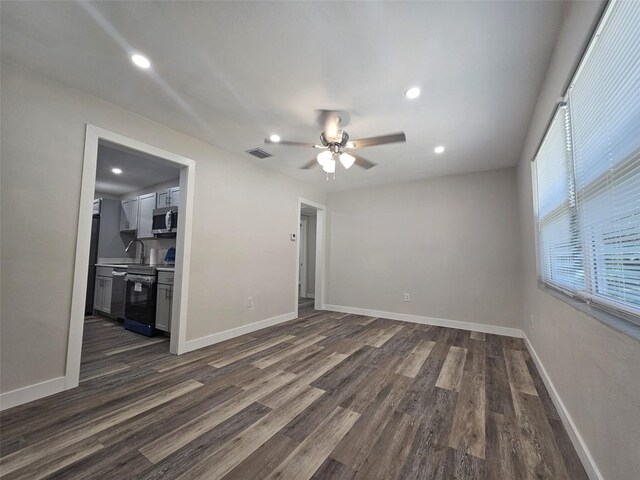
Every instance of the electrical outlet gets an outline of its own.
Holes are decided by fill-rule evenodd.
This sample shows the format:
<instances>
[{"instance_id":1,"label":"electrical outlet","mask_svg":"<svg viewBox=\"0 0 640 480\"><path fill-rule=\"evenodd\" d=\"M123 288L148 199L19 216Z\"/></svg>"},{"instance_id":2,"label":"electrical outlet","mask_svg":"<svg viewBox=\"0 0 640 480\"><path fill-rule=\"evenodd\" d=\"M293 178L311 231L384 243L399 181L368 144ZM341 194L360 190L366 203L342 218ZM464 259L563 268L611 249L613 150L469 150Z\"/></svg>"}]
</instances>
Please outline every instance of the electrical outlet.
<instances>
[{"instance_id":1,"label":"electrical outlet","mask_svg":"<svg viewBox=\"0 0 640 480\"><path fill-rule=\"evenodd\" d=\"M411 301L411 297L409 293L405 293L404 296L404 300L405 302L409 302Z\"/></svg>"},{"instance_id":2,"label":"electrical outlet","mask_svg":"<svg viewBox=\"0 0 640 480\"><path fill-rule=\"evenodd\" d=\"M247 302L247 308L253 308L253 299L252 297L248 297Z\"/></svg>"}]
</instances>

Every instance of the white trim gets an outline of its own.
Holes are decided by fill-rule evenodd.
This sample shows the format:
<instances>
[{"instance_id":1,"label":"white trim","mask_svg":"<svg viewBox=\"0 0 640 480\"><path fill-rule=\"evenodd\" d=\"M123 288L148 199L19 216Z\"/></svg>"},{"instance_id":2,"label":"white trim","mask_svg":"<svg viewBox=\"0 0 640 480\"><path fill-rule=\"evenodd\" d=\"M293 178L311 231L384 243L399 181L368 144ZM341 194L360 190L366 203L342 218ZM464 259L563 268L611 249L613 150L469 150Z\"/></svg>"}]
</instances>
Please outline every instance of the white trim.
<instances>
[{"instance_id":1,"label":"white trim","mask_svg":"<svg viewBox=\"0 0 640 480\"><path fill-rule=\"evenodd\" d=\"M522 338L522 333L521 329L469 322L406 314L343 306L326 304L326 310L352 314L369 316L401 321L445 327L473 331L500 335L514 337Z\"/></svg>"},{"instance_id":2,"label":"white trim","mask_svg":"<svg viewBox=\"0 0 640 480\"><path fill-rule=\"evenodd\" d=\"M298 248L301 251L298 257L298 268L302 271L299 275L299 296L306 296L307 292L307 281L308 243L308 217L301 215L300 220L300 233L298 238L299 242Z\"/></svg>"},{"instance_id":3,"label":"white trim","mask_svg":"<svg viewBox=\"0 0 640 480\"><path fill-rule=\"evenodd\" d=\"M102 140L148 154L167 164L180 167L180 197L181 213L179 217L174 288L172 331L170 345L170 352L176 354L183 353L186 334L187 308L194 192L195 182L195 161L125 136L90 124L86 124L82 178L78 220L71 309L65 379L65 388L69 389L79 386L80 367L89 256L89 249L91 230L91 214L95 187L98 147L98 141Z\"/></svg>"},{"instance_id":4,"label":"white trim","mask_svg":"<svg viewBox=\"0 0 640 480\"><path fill-rule=\"evenodd\" d=\"M561 418L563 424L566 430L587 474L591 480L604 480L604 479L578 430L553 383L533 346L524 331L522 336L524 341L557 410Z\"/></svg>"},{"instance_id":5,"label":"white trim","mask_svg":"<svg viewBox=\"0 0 640 480\"><path fill-rule=\"evenodd\" d=\"M39 383L0 394L0 411L5 410L23 404L45 397L64 391L66 387L66 377L63 376L44 381Z\"/></svg>"},{"instance_id":6,"label":"white trim","mask_svg":"<svg viewBox=\"0 0 640 480\"><path fill-rule=\"evenodd\" d=\"M178 217L178 233L176 241L176 247L175 272L180 274L174 276L171 328L171 332L177 332L177 335L170 335L170 353L179 354L185 353L188 305L189 284L191 257L192 233L195 190L195 162L189 166L180 169L180 180L179 203L181 213Z\"/></svg>"},{"instance_id":7,"label":"white trim","mask_svg":"<svg viewBox=\"0 0 640 480\"><path fill-rule=\"evenodd\" d=\"M326 290L325 279L325 262L326 220L326 206L321 204L298 196L297 215L296 221L298 236L298 240L300 237L300 223L302 205L306 205L316 209L316 244L315 267L315 291L313 297L315 300L313 309L320 310L325 310L325 294ZM300 249L297 245L296 252L296 276L294 302L294 307L295 317L298 318L298 286L300 281L299 277Z\"/></svg>"},{"instance_id":8,"label":"white trim","mask_svg":"<svg viewBox=\"0 0 640 480\"><path fill-rule=\"evenodd\" d=\"M217 333L185 342L185 353L209 346L218 343L265 328L297 318L294 312L289 313L273 317Z\"/></svg>"}]
</instances>

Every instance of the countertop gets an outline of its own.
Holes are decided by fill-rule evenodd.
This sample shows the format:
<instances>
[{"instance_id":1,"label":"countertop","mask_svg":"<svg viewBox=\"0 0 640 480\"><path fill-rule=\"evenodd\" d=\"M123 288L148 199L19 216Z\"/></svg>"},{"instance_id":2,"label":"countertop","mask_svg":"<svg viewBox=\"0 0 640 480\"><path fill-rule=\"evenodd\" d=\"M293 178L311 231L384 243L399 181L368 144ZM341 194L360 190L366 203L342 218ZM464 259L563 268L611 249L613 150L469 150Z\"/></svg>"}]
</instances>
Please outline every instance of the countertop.
<instances>
[{"instance_id":1,"label":"countertop","mask_svg":"<svg viewBox=\"0 0 640 480\"><path fill-rule=\"evenodd\" d=\"M124 264L102 263L98 263L94 266L98 267L123 268L126 269L128 265L140 265L136 263ZM155 266L156 270L161 271L175 271L175 266L157 265L159 266Z\"/></svg>"}]
</instances>

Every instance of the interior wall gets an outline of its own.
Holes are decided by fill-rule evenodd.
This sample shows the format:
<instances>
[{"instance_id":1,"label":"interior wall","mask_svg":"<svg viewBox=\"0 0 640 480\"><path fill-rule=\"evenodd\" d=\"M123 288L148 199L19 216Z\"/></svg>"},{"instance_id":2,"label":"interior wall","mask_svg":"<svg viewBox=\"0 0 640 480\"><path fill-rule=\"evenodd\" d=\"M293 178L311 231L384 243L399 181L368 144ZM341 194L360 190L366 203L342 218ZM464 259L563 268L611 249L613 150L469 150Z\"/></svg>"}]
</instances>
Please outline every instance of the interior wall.
<instances>
[{"instance_id":1,"label":"interior wall","mask_svg":"<svg viewBox=\"0 0 640 480\"><path fill-rule=\"evenodd\" d=\"M520 328L521 311L520 298L520 251L515 168L452 176L327 194L329 229L328 304L503 327ZM405 302L404 293L410 293L410 302Z\"/></svg>"},{"instance_id":2,"label":"interior wall","mask_svg":"<svg viewBox=\"0 0 640 480\"><path fill-rule=\"evenodd\" d=\"M97 256L99 262L104 258L122 258L131 261L134 257L134 252L125 252L126 247L131 240L135 238L133 234L129 233L120 232L120 220L121 204L119 200L102 198Z\"/></svg>"},{"instance_id":3,"label":"interior wall","mask_svg":"<svg viewBox=\"0 0 640 480\"><path fill-rule=\"evenodd\" d=\"M2 291L0 361L3 393L63 376L65 371L86 122L196 160L192 255L186 339L195 339L261 320L293 312L295 308L296 243L289 240L289 233L297 231L298 196L324 203L324 193L284 176L255 166L244 158L221 150L96 98L65 87L10 64L3 63L1 71L1 230L1 287ZM253 296L253 308L247 308L247 296Z\"/></svg>"},{"instance_id":4,"label":"interior wall","mask_svg":"<svg viewBox=\"0 0 640 480\"><path fill-rule=\"evenodd\" d=\"M526 145L518 167L518 175L523 255L523 329L549 376L603 478L608 479L623 479L640 478L640 416L638 408L640 400L640 377L637 370L640 363L640 344L635 340L606 326L538 288L537 283L532 188L531 162L557 100L562 95L603 6L603 2L570 2L568 9L529 130Z\"/></svg>"}]
</instances>

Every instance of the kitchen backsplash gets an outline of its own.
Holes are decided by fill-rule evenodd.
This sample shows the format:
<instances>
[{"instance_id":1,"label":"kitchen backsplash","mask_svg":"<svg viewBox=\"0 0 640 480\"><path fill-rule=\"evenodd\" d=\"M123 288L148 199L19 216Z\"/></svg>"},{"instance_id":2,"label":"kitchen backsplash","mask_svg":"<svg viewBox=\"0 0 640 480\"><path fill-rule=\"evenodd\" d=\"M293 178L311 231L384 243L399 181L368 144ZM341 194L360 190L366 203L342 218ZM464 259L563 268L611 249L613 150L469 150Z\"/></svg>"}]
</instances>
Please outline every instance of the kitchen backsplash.
<instances>
[{"instance_id":1,"label":"kitchen backsplash","mask_svg":"<svg viewBox=\"0 0 640 480\"><path fill-rule=\"evenodd\" d=\"M168 249L176 246L176 238L156 238L154 239L146 239L142 240L145 246L145 254L149 257L151 248L154 248L158 250L158 262L162 263ZM136 244L136 259L139 259L140 251L141 247L137 242Z\"/></svg>"}]
</instances>

